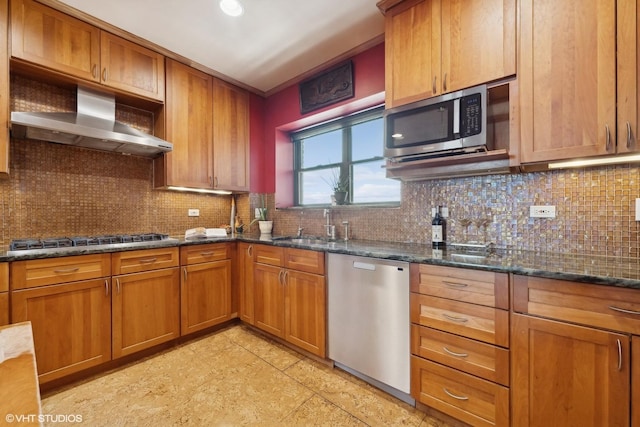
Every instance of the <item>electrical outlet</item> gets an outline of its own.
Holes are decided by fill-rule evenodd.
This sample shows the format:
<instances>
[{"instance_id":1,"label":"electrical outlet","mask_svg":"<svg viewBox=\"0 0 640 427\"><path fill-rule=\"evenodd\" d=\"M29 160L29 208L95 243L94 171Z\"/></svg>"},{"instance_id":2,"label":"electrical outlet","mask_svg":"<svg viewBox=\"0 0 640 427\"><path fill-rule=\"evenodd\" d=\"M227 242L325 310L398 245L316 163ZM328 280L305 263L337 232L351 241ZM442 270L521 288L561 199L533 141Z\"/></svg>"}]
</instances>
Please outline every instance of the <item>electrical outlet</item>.
<instances>
[{"instance_id":1,"label":"electrical outlet","mask_svg":"<svg viewBox=\"0 0 640 427\"><path fill-rule=\"evenodd\" d=\"M254 215L255 218L258 219L261 217L260 212L260 208L255 208Z\"/></svg>"},{"instance_id":2,"label":"electrical outlet","mask_svg":"<svg viewBox=\"0 0 640 427\"><path fill-rule=\"evenodd\" d=\"M199 217L200 215L200 213L199 209L189 209L188 212L188 216L191 217Z\"/></svg>"},{"instance_id":3,"label":"electrical outlet","mask_svg":"<svg viewBox=\"0 0 640 427\"><path fill-rule=\"evenodd\" d=\"M635 201L635 219L636 221L640 221L640 198L636 198Z\"/></svg>"},{"instance_id":4,"label":"electrical outlet","mask_svg":"<svg viewBox=\"0 0 640 427\"><path fill-rule=\"evenodd\" d=\"M539 205L537 206L530 206L530 218L556 218L556 207L553 205Z\"/></svg>"}]
</instances>

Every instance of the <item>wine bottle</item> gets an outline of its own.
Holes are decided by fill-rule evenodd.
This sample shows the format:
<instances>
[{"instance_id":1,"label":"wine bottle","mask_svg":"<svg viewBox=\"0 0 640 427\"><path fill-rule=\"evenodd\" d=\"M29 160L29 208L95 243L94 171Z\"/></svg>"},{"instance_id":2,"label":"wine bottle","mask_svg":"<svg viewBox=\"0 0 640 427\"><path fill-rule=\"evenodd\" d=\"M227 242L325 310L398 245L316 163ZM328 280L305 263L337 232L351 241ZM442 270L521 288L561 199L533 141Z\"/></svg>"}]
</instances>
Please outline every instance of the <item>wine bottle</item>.
<instances>
[{"instance_id":1,"label":"wine bottle","mask_svg":"<svg viewBox=\"0 0 640 427\"><path fill-rule=\"evenodd\" d=\"M445 247L445 243L446 223L444 219L441 215L441 208L439 205L436 209L435 215L432 221L432 248L437 249L442 249Z\"/></svg>"}]
</instances>

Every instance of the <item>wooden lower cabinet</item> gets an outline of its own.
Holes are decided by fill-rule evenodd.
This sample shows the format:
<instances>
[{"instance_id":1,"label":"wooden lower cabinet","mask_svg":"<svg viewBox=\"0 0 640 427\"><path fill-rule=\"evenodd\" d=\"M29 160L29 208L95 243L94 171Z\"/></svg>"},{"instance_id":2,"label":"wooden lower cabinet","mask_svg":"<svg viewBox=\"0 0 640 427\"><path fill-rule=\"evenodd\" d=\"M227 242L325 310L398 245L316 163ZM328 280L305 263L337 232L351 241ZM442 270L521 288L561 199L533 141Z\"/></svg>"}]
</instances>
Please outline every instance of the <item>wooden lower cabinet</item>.
<instances>
[{"instance_id":1,"label":"wooden lower cabinet","mask_svg":"<svg viewBox=\"0 0 640 427\"><path fill-rule=\"evenodd\" d=\"M631 409L632 416L631 425L633 427L640 427L640 336L634 336L632 338L632 351L631 372L632 376L631 381L632 386L631 395L632 406Z\"/></svg>"},{"instance_id":2,"label":"wooden lower cabinet","mask_svg":"<svg viewBox=\"0 0 640 427\"><path fill-rule=\"evenodd\" d=\"M113 277L114 287L112 308L113 316L112 322L113 328L113 358L124 356L179 337L180 333L180 287L179 268L175 267L166 269L156 270Z\"/></svg>"},{"instance_id":3,"label":"wooden lower cabinet","mask_svg":"<svg viewBox=\"0 0 640 427\"><path fill-rule=\"evenodd\" d=\"M253 277L254 273L253 249L253 245L245 242L238 242L237 247L236 257L238 275L239 297L239 316L241 320L249 324L254 324L254 281Z\"/></svg>"},{"instance_id":4,"label":"wooden lower cabinet","mask_svg":"<svg viewBox=\"0 0 640 427\"><path fill-rule=\"evenodd\" d=\"M231 259L222 260L191 265L181 267L183 271L181 286L181 334L184 335L213 326L231 319Z\"/></svg>"},{"instance_id":5,"label":"wooden lower cabinet","mask_svg":"<svg viewBox=\"0 0 640 427\"><path fill-rule=\"evenodd\" d=\"M474 426L509 426L509 388L476 377L419 357L411 356L411 393L420 402Z\"/></svg>"},{"instance_id":6,"label":"wooden lower cabinet","mask_svg":"<svg viewBox=\"0 0 640 427\"><path fill-rule=\"evenodd\" d=\"M253 303L254 325L301 348L321 357L326 356L326 281L324 273L324 253L291 248L280 248L263 245L255 245L253 279ZM296 268L284 268L283 265Z\"/></svg>"},{"instance_id":7,"label":"wooden lower cabinet","mask_svg":"<svg viewBox=\"0 0 640 427\"><path fill-rule=\"evenodd\" d=\"M30 321L32 325L39 380L41 384L111 360L111 286L110 279L104 278L20 290L12 292L12 323Z\"/></svg>"},{"instance_id":8,"label":"wooden lower cabinet","mask_svg":"<svg viewBox=\"0 0 640 427\"><path fill-rule=\"evenodd\" d=\"M290 270L286 270L283 276L284 281L285 323L285 339L295 345L317 355L324 356L326 352L326 289L324 276Z\"/></svg>"},{"instance_id":9,"label":"wooden lower cabinet","mask_svg":"<svg viewBox=\"0 0 640 427\"><path fill-rule=\"evenodd\" d=\"M0 263L0 326L9 324L9 263Z\"/></svg>"},{"instance_id":10,"label":"wooden lower cabinet","mask_svg":"<svg viewBox=\"0 0 640 427\"><path fill-rule=\"evenodd\" d=\"M512 347L512 407L513 425L518 426L544 427L553 425L590 427L609 426L628 426L630 409L630 339L627 335L545 319L513 314Z\"/></svg>"},{"instance_id":11,"label":"wooden lower cabinet","mask_svg":"<svg viewBox=\"0 0 640 427\"><path fill-rule=\"evenodd\" d=\"M284 337L284 296L283 285L281 279L283 272L282 268L266 264L256 263L254 269L254 322L255 326L283 339Z\"/></svg>"}]
</instances>

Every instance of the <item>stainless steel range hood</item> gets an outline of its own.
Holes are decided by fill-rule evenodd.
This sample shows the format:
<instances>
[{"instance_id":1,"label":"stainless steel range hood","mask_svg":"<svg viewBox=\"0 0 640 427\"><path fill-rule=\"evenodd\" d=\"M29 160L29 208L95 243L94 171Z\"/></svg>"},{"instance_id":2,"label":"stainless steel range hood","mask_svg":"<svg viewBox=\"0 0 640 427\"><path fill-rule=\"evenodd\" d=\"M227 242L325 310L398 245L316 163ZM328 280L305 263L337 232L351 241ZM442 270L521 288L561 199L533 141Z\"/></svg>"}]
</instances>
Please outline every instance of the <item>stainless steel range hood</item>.
<instances>
[{"instance_id":1,"label":"stainless steel range hood","mask_svg":"<svg viewBox=\"0 0 640 427\"><path fill-rule=\"evenodd\" d=\"M154 157L164 152L169 152L174 148L172 144L159 138L149 135L115 120L115 98L111 95L95 91L82 87L78 87L77 96L77 113L35 112L11 112L11 130L13 137L41 140L82 147L147 157Z\"/></svg>"}]
</instances>

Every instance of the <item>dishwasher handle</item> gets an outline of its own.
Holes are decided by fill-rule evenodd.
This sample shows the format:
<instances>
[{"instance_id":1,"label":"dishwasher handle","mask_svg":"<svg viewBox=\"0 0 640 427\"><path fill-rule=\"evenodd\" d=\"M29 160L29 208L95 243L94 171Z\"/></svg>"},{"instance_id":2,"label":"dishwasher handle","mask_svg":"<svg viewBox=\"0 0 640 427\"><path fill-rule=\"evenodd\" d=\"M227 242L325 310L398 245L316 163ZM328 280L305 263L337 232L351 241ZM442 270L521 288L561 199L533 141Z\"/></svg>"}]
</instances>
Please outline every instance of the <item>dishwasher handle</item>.
<instances>
[{"instance_id":1,"label":"dishwasher handle","mask_svg":"<svg viewBox=\"0 0 640 427\"><path fill-rule=\"evenodd\" d=\"M353 261L353 268L367 270L371 271L375 271L376 269L376 265L374 264L357 261Z\"/></svg>"}]
</instances>

